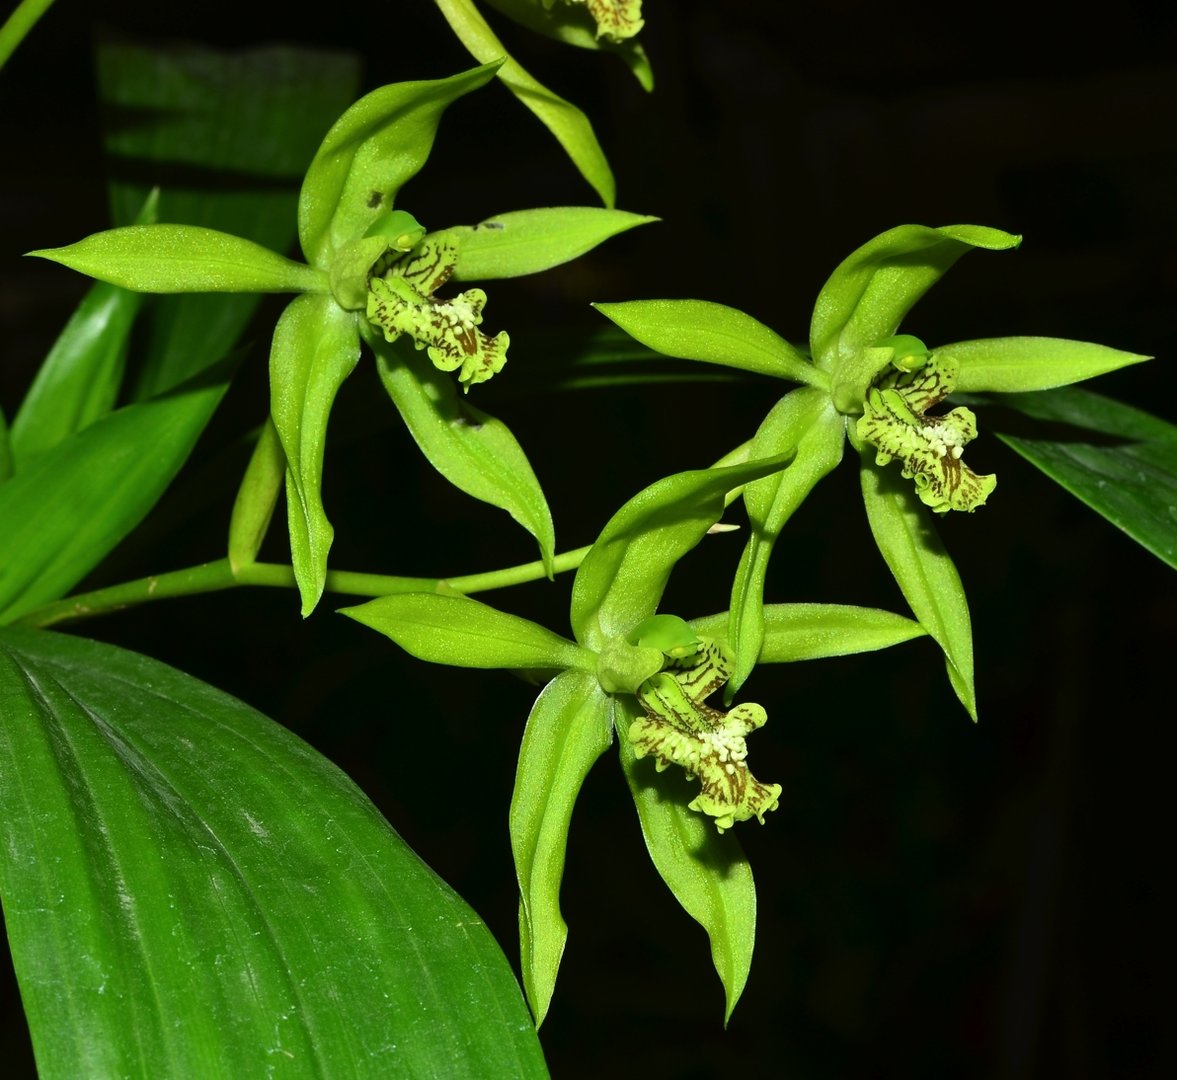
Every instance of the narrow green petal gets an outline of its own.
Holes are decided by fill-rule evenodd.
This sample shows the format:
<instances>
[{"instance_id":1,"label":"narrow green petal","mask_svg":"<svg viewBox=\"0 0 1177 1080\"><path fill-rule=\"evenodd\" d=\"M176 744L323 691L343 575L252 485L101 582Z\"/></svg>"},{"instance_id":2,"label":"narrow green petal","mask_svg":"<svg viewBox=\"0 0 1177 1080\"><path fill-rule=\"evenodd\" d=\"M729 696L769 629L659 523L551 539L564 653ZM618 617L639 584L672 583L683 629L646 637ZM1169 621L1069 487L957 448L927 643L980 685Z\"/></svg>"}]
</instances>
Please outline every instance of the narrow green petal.
<instances>
[{"instance_id":1,"label":"narrow green petal","mask_svg":"<svg viewBox=\"0 0 1177 1080\"><path fill-rule=\"evenodd\" d=\"M972 719L977 720L971 625L967 599L958 573L926 513L909 487L894 474L876 465L870 447L859 446L862 459L860 474L864 503L873 537L914 615L943 650L949 679L956 694Z\"/></svg>"},{"instance_id":2,"label":"narrow green petal","mask_svg":"<svg viewBox=\"0 0 1177 1080\"><path fill-rule=\"evenodd\" d=\"M1009 337L962 342L936 349L937 353L955 360L957 371L955 391L960 392L991 391L1012 393L1044 390L1071 384L1151 359L1147 356L1125 352L1097 344L1042 337Z\"/></svg>"},{"instance_id":3,"label":"narrow green petal","mask_svg":"<svg viewBox=\"0 0 1177 1080\"><path fill-rule=\"evenodd\" d=\"M704 816L687 808L689 785L675 770L660 772L637 758L628 738L629 725L637 718L638 708L633 699L619 699L616 720L621 763L636 808L646 846L656 870L685 911L703 927L709 937L712 959L725 991L725 1024L730 1017L748 979L755 939L756 895L750 864L733 832L721 835Z\"/></svg>"},{"instance_id":4,"label":"narrow green petal","mask_svg":"<svg viewBox=\"0 0 1177 1080\"><path fill-rule=\"evenodd\" d=\"M32 251L27 254L54 261L91 277L140 292L159 293L212 292L316 292L327 288L325 276L311 267L289 260L262 246L236 236L193 225L154 224L117 228L98 233L65 247Z\"/></svg>"},{"instance_id":5,"label":"narrow green petal","mask_svg":"<svg viewBox=\"0 0 1177 1080\"><path fill-rule=\"evenodd\" d=\"M521 746L510 812L511 839L520 893L521 965L525 990L538 1027L548 1011L567 937L567 927L560 910L559 898L569 827L575 801L591 767L612 741L612 702L590 675L569 670L550 682L537 699L529 717Z\"/></svg>"}]
</instances>

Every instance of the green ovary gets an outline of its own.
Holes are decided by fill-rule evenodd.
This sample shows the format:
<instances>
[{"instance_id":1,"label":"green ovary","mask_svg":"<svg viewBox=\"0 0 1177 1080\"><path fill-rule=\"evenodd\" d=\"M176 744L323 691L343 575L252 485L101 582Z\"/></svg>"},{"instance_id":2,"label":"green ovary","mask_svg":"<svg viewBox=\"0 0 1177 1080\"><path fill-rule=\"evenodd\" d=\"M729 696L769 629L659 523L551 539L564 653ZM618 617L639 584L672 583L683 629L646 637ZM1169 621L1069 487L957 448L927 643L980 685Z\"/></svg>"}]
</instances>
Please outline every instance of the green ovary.
<instances>
[{"instance_id":1,"label":"green ovary","mask_svg":"<svg viewBox=\"0 0 1177 1080\"><path fill-rule=\"evenodd\" d=\"M971 511L984 504L996 485L996 476L976 474L962 462L964 447L978 435L974 412L961 406L939 417L928 412L948 396L955 382L956 367L951 358L935 355L916 370L889 370L868 391L863 414L857 421L857 434L877 447L876 464L883 466L897 458L902 464L902 476L913 480L920 500L940 514L953 510Z\"/></svg>"}]
</instances>

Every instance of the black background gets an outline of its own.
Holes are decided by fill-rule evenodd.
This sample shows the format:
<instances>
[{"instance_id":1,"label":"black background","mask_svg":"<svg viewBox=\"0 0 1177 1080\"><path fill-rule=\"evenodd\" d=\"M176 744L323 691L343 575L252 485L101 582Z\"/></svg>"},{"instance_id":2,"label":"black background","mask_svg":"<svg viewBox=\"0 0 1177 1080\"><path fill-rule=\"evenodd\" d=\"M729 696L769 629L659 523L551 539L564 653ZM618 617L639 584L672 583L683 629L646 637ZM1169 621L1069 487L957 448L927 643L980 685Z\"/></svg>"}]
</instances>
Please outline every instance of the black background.
<instances>
[{"instance_id":1,"label":"black background","mask_svg":"<svg viewBox=\"0 0 1177 1080\"><path fill-rule=\"evenodd\" d=\"M930 642L881 654L757 672L743 696L767 706L771 723L753 740L757 774L786 788L767 825L741 828L760 889L757 953L746 992L727 1031L704 936L681 912L651 869L612 754L597 765L576 807L562 897L571 936L543 1040L554 1076L726 1077L749 1065L790 1077L1177 1076L1172 984L1169 786L1174 588L1172 572L983 434L971 464L1000 478L988 507L941 523L973 604L981 723L973 727L954 700ZM1099 341L1160 359L1103 380L1100 389L1173 419L1171 359L1177 350L1177 17L1169 4L1119 2L1084 20L1072 4L989 3L984 7L647 0L645 40L659 84L649 97L616 61L502 29L526 67L590 114L618 178L619 206L663 218L550 275L494 285L486 324L512 330L512 365L476 401L512 425L546 489L564 549L589 542L622 500L665 473L704 465L750 435L780 389L762 382L547 393L544 376L599 319L587 302L669 296L729 302L801 341L815 294L838 261L871 236L901 222L987 224L1026 235L1019 252L970 254L919 306L903 328L933 343L1013 333ZM515 890L505 823L516 750L533 689L502 675L427 668L325 606L304 623L292 593L242 590L107 616L75 630L154 655L242 697L311 741L359 782L408 841L487 921L510 957L516 951ZM397 79L442 77L472 64L426 0L314 15L273 3L174 5L59 1L0 77L4 134L0 401L10 417L37 363L86 284L57 268L19 260L20 251L69 242L107 225L90 47L97 33L237 48L283 40L365 53L365 90ZM337 403L324 490L337 533L334 567L443 576L532 559L530 540L500 513L471 504L423 466L363 364ZM506 209L595 202L548 134L497 85L447 112L433 158L398 201L430 227L473 222ZM244 455L231 444L256 422L276 301L267 301L251 332L254 356L172 495L91 583L109 583L218 556ZM795 517L777 547L768 598L902 606L862 521L852 463L844 463ZM682 565L664 607L688 615L722 609L741 540L717 536ZM487 598L566 632L568 578ZM28 1060L13 986L3 1039L11 1063ZM451 769L464 796L437 806L427 759Z\"/></svg>"}]
</instances>

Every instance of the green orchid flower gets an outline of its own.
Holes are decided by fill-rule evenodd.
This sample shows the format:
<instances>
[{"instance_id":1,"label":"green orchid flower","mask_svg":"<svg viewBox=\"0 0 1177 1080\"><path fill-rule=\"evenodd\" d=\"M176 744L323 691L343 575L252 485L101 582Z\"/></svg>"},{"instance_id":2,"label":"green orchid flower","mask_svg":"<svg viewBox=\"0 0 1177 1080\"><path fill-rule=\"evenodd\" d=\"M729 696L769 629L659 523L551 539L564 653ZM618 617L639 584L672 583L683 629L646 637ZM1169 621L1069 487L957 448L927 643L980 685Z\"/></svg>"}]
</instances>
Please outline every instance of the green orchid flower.
<instances>
[{"instance_id":1,"label":"green orchid flower","mask_svg":"<svg viewBox=\"0 0 1177 1080\"><path fill-rule=\"evenodd\" d=\"M745 486L742 495L752 526L733 584L728 637L736 662L726 688L729 699L752 672L764 640L764 584L770 555L783 526L814 486L840 462L846 441L859 453L862 495L875 542L914 615L943 650L950 682L971 717L977 718L968 604L960 580L926 512L975 511L994 494L996 476L976 473L964 461L965 447L979 435L976 415L967 407L943 408L952 394L990 391L1023 393L1068 385L1148 358L1098 345L1047 338L1021 337L959 342L929 349L918 337L898 330L914 304L962 255L975 248L1000 251L1018 247L1021 237L982 226L914 227L892 228L858 249L837 267L819 294L812 317L808 350L798 349L744 312L702 301L655 300L595 306L642 344L666 355L724 365L802 384L776 402L751 440L728 457L728 461L791 454L789 467Z\"/></svg>"},{"instance_id":2,"label":"green orchid flower","mask_svg":"<svg viewBox=\"0 0 1177 1080\"><path fill-rule=\"evenodd\" d=\"M305 616L315 608L324 589L333 531L321 495L328 418L341 385L354 369L365 342L374 354L382 382L425 456L447 479L471 496L502 508L534 536L549 568L554 554L554 531L546 500L526 456L503 423L462 403L441 373L454 372L463 391L503 370L509 338L505 331L489 336L480 329L487 293L472 287L445 298L438 292L448 283L514 277L541 271L576 257L608 238L653 218L598 208L547 208L503 214L478 225L428 232L410 213L394 206L402 186L425 165L443 113L453 102L488 83L502 64L500 60L447 79L394 84L375 90L350 107L329 130L304 177L298 204L299 239L306 263L296 262L242 238L193 225L151 224L108 230L66 247L32 252L102 280L139 292L297 292L277 323L270 352L271 410L237 500L228 541L234 570L254 560L284 482L292 561Z\"/></svg>"},{"instance_id":3,"label":"green orchid flower","mask_svg":"<svg viewBox=\"0 0 1177 1080\"><path fill-rule=\"evenodd\" d=\"M976 416L969 408L959 407L938 416L930 412L953 392L958 365L950 355L932 354L923 349L918 353L897 354L890 361L890 368L872 382L855 429L859 438L876 446L875 464L883 467L896 458L902 463L902 476L915 482L916 493L923 503L941 514L953 509L971 511L984 504L996 485L995 475L978 476L961 460L965 446L978 436Z\"/></svg>"},{"instance_id":4,"label":"green orchid flower","mask_svg":"<svg viewBox=\"0 0 1177 1080\"><path fill-rule=\"evenodd\" d=\"M764 725L768 717L762 706L747 702L725 713L708 705L707 700L729 680L735 660L724 643L697 634L685 621L669 615L657 615L636 627L626 639L640 648L658 648L665 658L662 669L639 684L634 695L644 714L631 724L627 734L636 758L652 756L660 773L672 765L683 767L689 780L700 779L701 791L687 806L712 818L719 832L754 817L763 825L765 813L777 809L782 786L761 784L748 770L746 736Z\"/></svg>"},{"instance_id":5,"label":"green orchid flower","mask_svg":"<svg viewBox=\"0 0 1177 1080\"><path fill-rule=\"evenodd\" d=\"M581 561L572 589L571 620L574 640L463 596L413 592L387 596L344 610L345 614L389 637L412 655L431 662L479 668L508 668L544 682L523 732L509 824L520 891L520 935L524 986L538 1023L547 1012L568 933L558 901L569 827L575 801L589 771L615 740L651 861L684 909L706 930L730 1015L748 977L754 939L756 907L753 875L732 827L778 808L783 788L758 781L749 769L747 737L766 723L766 709L750 702L723 711L711 702L733 671L726 613L691 622L656 611L673 566L713 531L733 490L779 472L790 461L787 456L677 474L645 488L614 515ZM762 662L786 662L884 648L925 634L917 622L891 613L836 605L777 605L766 609Z\"/></svg>"}]
</instances>

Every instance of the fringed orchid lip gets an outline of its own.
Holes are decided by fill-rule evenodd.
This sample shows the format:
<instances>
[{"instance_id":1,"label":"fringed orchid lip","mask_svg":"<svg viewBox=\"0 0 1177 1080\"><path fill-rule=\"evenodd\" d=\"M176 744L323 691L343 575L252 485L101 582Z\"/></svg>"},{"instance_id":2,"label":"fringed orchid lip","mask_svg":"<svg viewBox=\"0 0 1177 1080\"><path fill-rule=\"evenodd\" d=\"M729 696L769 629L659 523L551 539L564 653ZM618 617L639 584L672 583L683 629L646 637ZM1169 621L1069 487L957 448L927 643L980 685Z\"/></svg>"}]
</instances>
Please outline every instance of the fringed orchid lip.
<instances>
[{"instance_id":1,"label":"fringed orchid lip","mask_svg":"<svg viewBox=\"0 0 1177 1080\"><path fill-rule=\"evenodd\" d=\"M653 756L658 772L676 764L685 770L689 779L698 779L702 790L687 806L712 818L720 833L740 822L754 817L763 824L765 814L779 806L780 784L765 785L754 777L747 766L746 736L765 724L768 715L759 704L743 703L725 713L706 704L706 699L726 682L734 668L730 651L715 641L699 637L692 653L677 658L669 654L663 670L641 683L635 695L645 715L633 720L628 733L636 757Z\"/></svg>"},{"instance_id":2,"label":"fringed orchid lip","mask_svg":"<svg viewBox=\"0 0 1177 1080\"><path fill-rule=\"evenodd\" d=\"M983 504L996 486L995 475L978 475L962 462L964 447L977 436L976 416L971 410L960 406L942 415L933 415L930 410L947 398L956 383L958 364L949 356L936 352L919 365L911 364L913 357L905 357L906 365L896 365L875 380L868 390L863 414L857 421L856 434L876 446L876 464L883 467L896 458L902 463L902 476L913 480L920 500L939 514L954 510L972 511Z\"/></svg>"},{"instance_id":3,"label":"fringed orchid lip","mask_svg":"<svg viewBox=\"0 0 1177 1080\"><path fill-rule=\"evenodd\" d=\"M372 276L368 286L367 319L380 328L390 343L404 333L414 340L418 348L427 348L431 362L441 371L456 371L464 388L488 380L505 366L510 338L504 331L490 337L479 329L487 296L480 288L469 289L445 301L432 294L451 277L457 264L457 251L453 244L427 237L412 250L389 263L381 276Z\"/></svg>"}]
</instances>

